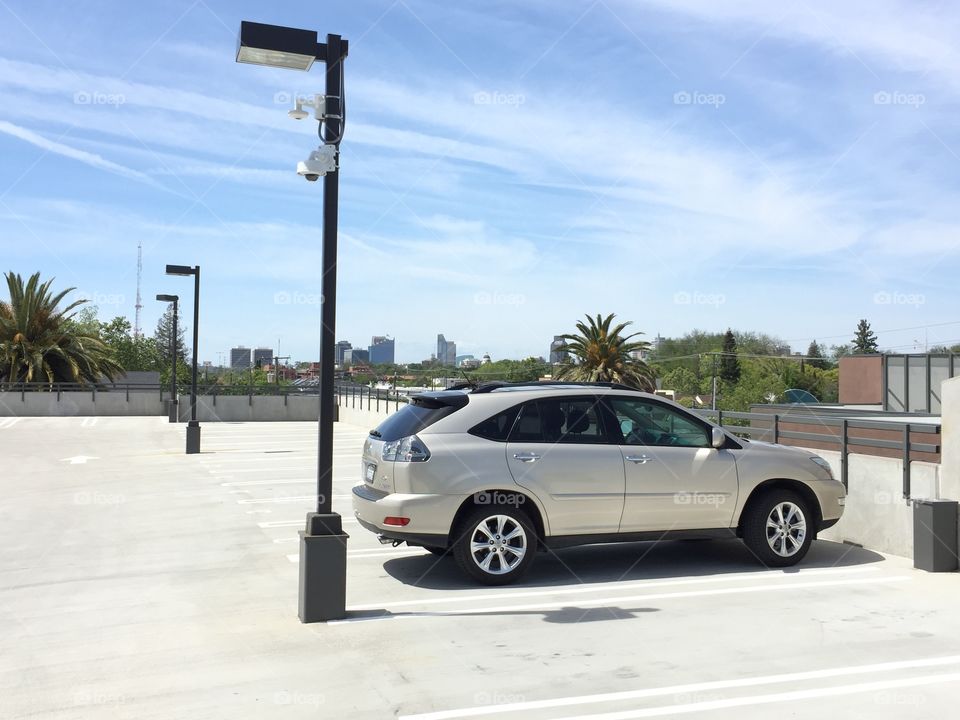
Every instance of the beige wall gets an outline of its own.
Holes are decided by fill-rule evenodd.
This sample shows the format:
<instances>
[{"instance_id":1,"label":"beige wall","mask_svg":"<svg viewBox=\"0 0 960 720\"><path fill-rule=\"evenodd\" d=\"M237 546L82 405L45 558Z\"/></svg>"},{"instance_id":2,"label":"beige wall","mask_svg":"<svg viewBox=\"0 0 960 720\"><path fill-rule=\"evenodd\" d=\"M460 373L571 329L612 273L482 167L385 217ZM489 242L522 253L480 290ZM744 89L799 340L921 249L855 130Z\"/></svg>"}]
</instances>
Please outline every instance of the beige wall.
<instances>
[{"instance_id":1,"label":"beige wall","mask_svg":"<svg viewBox=\"0 0 960 720\"><path fill-rule=\"evenodd\" d=\"M879 404L883 403L882 390L883 357L879 355L866 355L862 356L847 356L839 359L839 404Z\"/></svg>"}]
</instances>

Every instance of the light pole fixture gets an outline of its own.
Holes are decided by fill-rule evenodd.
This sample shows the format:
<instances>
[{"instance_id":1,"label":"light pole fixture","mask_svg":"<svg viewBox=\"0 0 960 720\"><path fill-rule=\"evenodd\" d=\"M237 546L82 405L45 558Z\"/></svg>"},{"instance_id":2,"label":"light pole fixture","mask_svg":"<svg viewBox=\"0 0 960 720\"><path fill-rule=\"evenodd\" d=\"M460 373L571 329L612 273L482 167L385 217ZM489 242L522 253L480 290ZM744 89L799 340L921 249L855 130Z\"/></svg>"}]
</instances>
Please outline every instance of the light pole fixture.
<instances>
[{"instance_id":1,"label":"light pole fixture","mask_svg":"<svg viewBox=\"0 0 960 720\"><path fill-rule=\"evenodd\" d=\"M298 172L312 182L323 176L322 298L321 321L317 499L316 511L307 514L305 530L300 532L299 619L305 623L345 618L346 550L348 536L343 532L341 515L332 511L333 436L336 407L334 397L339 148L345 121L345 104L343 94L343 64L348 52L348 43L338 35L328 34L325 43L318 42L318 32L242 21L238 41L237 62L303 70L309 70L316 60L325 63L325 89L323 102L316 102L322 154L330 160L329 164L310 165L313 160L300 164Z\"/></svg>"},{"instance_id":2,"label":"light pole fixture","mask_svg":"<svg viewBox=\"0 0 960 720\"><path fill-rule=\"evenodd\" d=\"M168 409L168 418L170 423L176 423L179 419L179 407L177 393L177 356L178 334L178 306L179 296L167 294L157 294L156 300L162 302L172 303L173 307L173 320L171 340L171 355L172 359L171 380L171 392L170 401Z\"/></svg>"},{"instance_id":3,"label":"light pole fixture","mask_svg":"<svg viewBox=\"0 0 960 720\"><path fill-rule=\"evenodd\" d=\"M200 289L200 265L194 267L168 264L166 268L166 274L177 276L194 276L194 300L192 377L191 386L191 418L188 424L186 434L186 454L195 454L200 452L201 429L197 417L198 350L199 299Z\"/></svg>"}]
</instances>

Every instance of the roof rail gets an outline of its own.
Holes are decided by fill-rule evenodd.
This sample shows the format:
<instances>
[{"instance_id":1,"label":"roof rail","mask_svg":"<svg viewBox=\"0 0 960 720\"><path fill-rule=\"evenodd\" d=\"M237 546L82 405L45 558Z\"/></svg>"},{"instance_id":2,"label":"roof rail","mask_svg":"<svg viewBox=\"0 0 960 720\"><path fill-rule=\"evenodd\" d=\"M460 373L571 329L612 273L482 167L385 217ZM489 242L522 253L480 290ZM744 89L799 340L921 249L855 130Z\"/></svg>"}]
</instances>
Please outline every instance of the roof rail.
<instances>
[{"instance_id":1,"label":"roof rail","mask_svg":"<svg viewBox=\"0 0 960 720\"><path fill-rule=\"evenodd\" d=\"M621 383L609 382L581 382L553 380L555 381L529 381L523 382L489 381L481 384L473 388L472 393L489 393L502 388L543 387L598 387L639 392L639 389Z\"/></svg>"}]
</instances>

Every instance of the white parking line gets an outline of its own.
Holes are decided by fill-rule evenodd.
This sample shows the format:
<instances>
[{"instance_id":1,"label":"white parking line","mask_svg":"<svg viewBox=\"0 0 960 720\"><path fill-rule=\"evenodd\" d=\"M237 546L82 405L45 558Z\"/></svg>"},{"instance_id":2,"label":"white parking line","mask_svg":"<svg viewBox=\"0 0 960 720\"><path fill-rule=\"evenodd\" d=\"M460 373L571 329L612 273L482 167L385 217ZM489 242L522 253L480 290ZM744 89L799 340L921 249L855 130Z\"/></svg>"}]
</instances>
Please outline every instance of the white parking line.
<instances>
[{"instance_id":1,"label":"white parking line","mask_svg":"<svg viewBox=\"0 0 960 720\"><path fill-rule=\"evenodd\" d=\"M305 519L300 519L298 520L270 521L258 523L258 526L262 528L283 527L292 527L305 526ZM342 523L356 523L356 519L349 517L342 517Z\"/></svg>"},{"instance_id":2,"label":"white parking line","mask_svg":"<svg viewBox=\"0 0 960 720\"><path fill-rule=\"evenodd\" d=\"M753 572L679 577L661 580L655 579L621 582L604 582L580 584L570 587L558 587L519 592L505 591L497 593L414 600L397 601L388 603L372 603L354 606L349 610L383 609L397 607L456 602L467 602L491 600L508 601L517 598L522 598L578 594L602 591L634 590L643 588L699 584L782 577L787 578L799 576L805 577L826 575L872 573L880 569L873 566L847 568L825 568L801 570L788 573L778 570L765 570Z\"/></svg>"},{"instance_id":3,"label":"white parking line","mask_svg":"<svg viewBox=\"0 0 960 720\"><path fill-rule=\"evenodd\" d=\"M854 666L727 680L705 682L619 692L482 706L401 716L399 720L443 720L591 704L621 701L786 683L833 678L838 676L873 674L900 670L947 666L960 663L960 655ZM655 716L659 714L681 713L735 706L729 703L748 705L774 701L765 698L784 699L784 696L811 697L886 689L935 682L944 682L959 675L952 674L876 682L766 695L743 697L578 717L567 720L586 720L590 718L613 720Z\"/></svg>"},{"instance_id":4,"label":"white parking line","mask_svg":"<svg viewBox=\"0 0 960 720\"><path fill-rule=\"evenodd\" d=\"M292 484L316 483L316 477L310 477L312 478L294 479L264 480L238 481L223 482L219 485L226 487L241 487L267 485Z\"/></svg>"},{"instance_id":5,"label":"white parking line","mask_svg":"<svg viewBox=\"0 0 960 720\"><path fill-rule=\"evenodd\" d=\"M269 498L251 498L236 501L239 504L263 504L276 503L299 502L316 499L316 495L307 495L305 496L293 496ZM348 499L350 495L332 495L332 499ZM239 493L246 491L240 490L233 491Z\"/></svg>"},{"instance_id":6,"label":"white parking line","mask_svg":"<svg viewBox=\"0 0 960 720\"><path fill-rule=\"evenodd\" d=\"M910 580L909 576L893 576L884 578L869 578L801 583L785 583L705 590L642 594L638 595L580 599L577 604L578 608L589 606L616 605L631 602L727 595L790 591L794 592L798 589L809 589L867 584L893 583ZM536 611L559 609L570 606L570 600L556 602L538 603L522 605L508 605L489 607L477 607L457 610L413 611L401 614L353 618L333 621L329 621L329 625L388 620L402 620L431 617L507 613L531 610Z\"/></svg>"}]
</instances>

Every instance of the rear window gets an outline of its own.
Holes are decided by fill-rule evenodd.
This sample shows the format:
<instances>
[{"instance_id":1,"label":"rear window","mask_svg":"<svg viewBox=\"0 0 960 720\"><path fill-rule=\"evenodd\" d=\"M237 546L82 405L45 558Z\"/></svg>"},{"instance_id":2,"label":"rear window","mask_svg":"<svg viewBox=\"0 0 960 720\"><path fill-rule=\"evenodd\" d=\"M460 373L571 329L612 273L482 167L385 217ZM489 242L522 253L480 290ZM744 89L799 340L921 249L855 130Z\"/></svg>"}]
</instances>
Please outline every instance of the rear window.
<instances>
[{"instance_id":1,"label":"rear window","mask_svg":"<svg viewBox=\"0 0 960 720\"><path fill-rule=\"evenodd\" d=\"M430 399L422 399L414 398L408 405L389 417L370 434L381 440L391 442L416 434L445 417L453 413L465 404L465 400L452 405Z\"/></svg>"}]
</instances>

